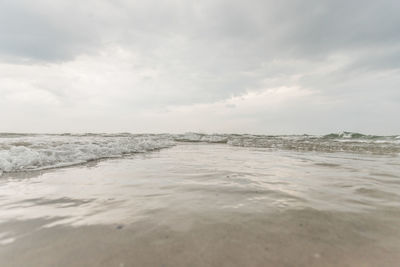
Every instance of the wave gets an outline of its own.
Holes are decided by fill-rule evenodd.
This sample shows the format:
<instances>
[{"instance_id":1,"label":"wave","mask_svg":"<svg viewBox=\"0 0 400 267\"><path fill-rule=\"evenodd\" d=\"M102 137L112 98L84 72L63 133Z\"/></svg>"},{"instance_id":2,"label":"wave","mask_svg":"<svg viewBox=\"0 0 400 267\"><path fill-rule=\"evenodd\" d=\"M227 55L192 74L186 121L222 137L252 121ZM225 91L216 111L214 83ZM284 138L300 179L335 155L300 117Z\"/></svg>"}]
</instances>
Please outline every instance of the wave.
<instances>
[{"instance_id":1,"label":"wave","mask_svg":"<svg viewBox=\"0 0 400 267\"><path fill-rule=\"evenodd\" d=\"M82 136L70 135L15 135L11 138L9 134L4 138L0 138L0 174L3 172L11 172L37 170L74 165L105 158L111 158L120 157L129 154L145 152L151 151L172 146L174 142L169 136L161 135L127 135L123 136L87 135Z\"/></svg>"},{"instance_id":2,"label":"wave","mask_svg":"<svg viewBox=\"0 0 400 267\"><path fill-rule=\"evenodd\" d=\"M209 134L193 133L184 133L186 134L179 135L175 135L174 139L175 141L184 142L198 142L217 143L227 143L228 141L229 136L227 135L215 134L207 135Z\"/></svg>"},{"instance_id":3,"label":"wave","mask_svg":"<svg viewBox=\"0 0 400 267\"><path fill-rule=\"evenodd\" d=\"M385 136L367 135L359 133L349 132L340 132L321 136L307 135L268 136L240 136L229 139L228 144L236 146L251 147L258 147L274 149L279 149L301 151L329 152L338 152L361 153L398 155L400 152L400 141L398 136Z\"/></svg>"},{"instance_id":4,"label":"wave","mask_svg":"<svg viewBox=\"0 0 400 267\"><path fill-rule=\"evenodd\" d=\"M367 135L355 132L349 132L343 131L345 132L337 133L333 133L326 135L323 136L323 138L332 139L378 139L390 137L395 137L393 136L386 136L388 137L383 136L371 135Z\"/></svg>"},{"instance_id":5,"label":"wave","mask_svg":"<svg viewBox=\"0 0 400 267\"><path fill-rule=\"evenodd\" d=\"M320 136L314 135L271 135L231 134L212 134L210 135L198 133L188 133L181 135L176 135L174 138L175 141L184 142L196 142L219 143L225 143L232 146L251 147L299 151L306 152L306 151L325 152L331 153L336 152L362 153L379 154L389 154L391 155L400 153L400 140L399 136L386 136L368 135L352 132L343 132L339 133L334 133Z\"/></svg>"}]
</instances>

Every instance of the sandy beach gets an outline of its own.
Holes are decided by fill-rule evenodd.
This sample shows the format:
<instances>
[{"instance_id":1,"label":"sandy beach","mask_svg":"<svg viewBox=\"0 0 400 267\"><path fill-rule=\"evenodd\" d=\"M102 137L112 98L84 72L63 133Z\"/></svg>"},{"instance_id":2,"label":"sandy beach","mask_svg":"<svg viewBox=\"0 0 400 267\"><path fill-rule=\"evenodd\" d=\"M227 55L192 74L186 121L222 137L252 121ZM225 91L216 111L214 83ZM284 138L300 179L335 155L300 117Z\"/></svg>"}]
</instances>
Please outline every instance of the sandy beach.
<instances>
[{"instance_id":1,"label":"sandy beach","mask_svg":"<svg viewBox=\"0 0 400 267\"><path fill-rule=\"evenodd\" d=\"M83 165L45 171L2 175L0 182L0 266L6 266L255 266L397 266L400 261L400 224L398 163L389 157L364 155L317 153L304 153L289 151L271 151L259 148L234 147L221 144L188 143L159 151L116 159L98 161Z\"/></svg>"}]
</instances>

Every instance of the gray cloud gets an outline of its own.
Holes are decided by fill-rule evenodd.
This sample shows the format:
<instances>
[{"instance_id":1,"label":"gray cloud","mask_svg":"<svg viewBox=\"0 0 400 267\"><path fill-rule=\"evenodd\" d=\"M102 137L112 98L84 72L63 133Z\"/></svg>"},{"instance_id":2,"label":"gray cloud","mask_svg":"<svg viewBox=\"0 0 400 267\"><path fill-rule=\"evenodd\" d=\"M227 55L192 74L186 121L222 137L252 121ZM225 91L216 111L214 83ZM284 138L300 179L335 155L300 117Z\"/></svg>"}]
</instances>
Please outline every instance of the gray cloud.
<instances>
[{"instance_id":1,"label":"gray cloud","mask_svg":"<svg viewBox=\"0 0 400 267\"><path fill-rule=\"evenodd\" d=\"M383 110L393 113L399 111L399 70L400 66L399 1L323 0L245 1L209 0L199 2L178 0L164 1L93 0L87 1L30 1L17 0L13 1L0 1L0 60L2 64L4 83L0 87L0 92L22 109L27 103L15 96L15 90L31 94L44 103L41 107L46 113L46 105L59 112L69 112L73 108L82 114L90 108L102 114L111 110L118 116L120 112L142 112L150 110L167 110L171 106L183 106L224 101L232 97L282 86L297 86L317 92L332 107L324 112L325 116L339 120L335 108L347 110L345 126L358 121L355 109L368 113L370 118L379 116ZM288 117L287 124L298 122L295 115L304 113L308 118L322 106L311 102L318 100L310 96L307 106L282 106L276 116ZM377 98L385 108L372 112L370 106ZM269 117L261 113L257 114L259 122ZM367 129L368 120L364 119L360 128ZM228 102L224 107L237 107ZM267 127L260 127L260 131L268 131Z\"/></svg>"},{"instance_id":2,"label":"gray cloud","mask_svg":"<svg viewBox=\"0 0 400 267\"><path fill-rule=\"evenodd\" d=\"M90 17L89 12L85 13L71 5L45 1L40 1L36 2L15 0L17 1L0 1L0 51L2 55L10 59L32 60L43 61L58 61L71 59L78 54L90 52L99 42L99 37L95 27L95 23Z\"/></svg>"},{"instance_id":3,"label":"gray cloud","mask_svg":"<svg viewBox=\"0 0 400 267\"><path fill-rule=\"evenodd\" d=\"M399 39L398 28L400 21L398 14L400 3L396 1L363 1L359 0L345 1L316 0L312 1L254 1L247 3L240 1L204 1L197 3L191 3L187 1L88 1L84 3L77 1L17 1L0 1L1 23L0 29L2 40L0 48L3 54L45 60L70 59L77 54L86 53L109 42L116 42L125 44L133 49L145 49L150 53L164 45L173 46L175 39L180 37L190 44L191 51L209 49L208 54L213 55L213 51L231 56L258 61L277 57L310 57L348 49L375 48L381 45L398 44Z\"/></svg>"}]
</instances>

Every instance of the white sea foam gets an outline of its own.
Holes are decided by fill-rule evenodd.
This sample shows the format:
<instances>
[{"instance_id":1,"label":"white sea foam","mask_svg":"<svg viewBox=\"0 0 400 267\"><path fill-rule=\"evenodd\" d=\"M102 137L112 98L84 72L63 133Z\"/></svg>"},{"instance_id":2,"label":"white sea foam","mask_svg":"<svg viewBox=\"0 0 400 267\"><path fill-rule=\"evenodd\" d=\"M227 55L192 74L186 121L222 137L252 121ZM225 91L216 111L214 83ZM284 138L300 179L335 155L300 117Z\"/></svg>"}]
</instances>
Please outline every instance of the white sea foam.
<instances>
[{"instance_id":1,"label":"white sea foam","mask_svg":"<svg viewBox=\"0 0 400 267\"><path fill-rule=\"evenodd\" d=\"M73 165L103 158L120 157L127 154L145 152L167 147L172 146L173 142L169 136L163 135L130 135L122 136L90 135L77 136L69 135L33 135L29 136L4 137L0 138L0 173L7 172L35 170Z\"/></svg>"}]
</instances>

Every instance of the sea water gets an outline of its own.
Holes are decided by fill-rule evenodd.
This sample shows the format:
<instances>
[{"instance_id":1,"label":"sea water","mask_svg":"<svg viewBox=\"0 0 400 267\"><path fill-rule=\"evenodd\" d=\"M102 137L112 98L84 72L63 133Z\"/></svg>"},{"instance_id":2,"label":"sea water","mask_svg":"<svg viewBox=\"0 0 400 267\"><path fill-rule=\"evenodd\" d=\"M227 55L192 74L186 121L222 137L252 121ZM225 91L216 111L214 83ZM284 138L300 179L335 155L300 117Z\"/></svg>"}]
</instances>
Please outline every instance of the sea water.
<instances>
[{"instance_id":1,"label":"sea water","mask_svg":"<svg viewBox=\"0 0 400 267\"><path fill-rule=\"evenodd\" d=\"M39 135L1 134L0 169L4 172L0 178L0 266L55 266L196 266L398 266L400 259L400 142L399 136L372 136L353 133L344 133L321 136L300 135L294 136L235 135L190 133L179 135L135 135L129 134ZM77 254L82 255L78 258L70 257Z\"/></svg>"}]
</instances>

